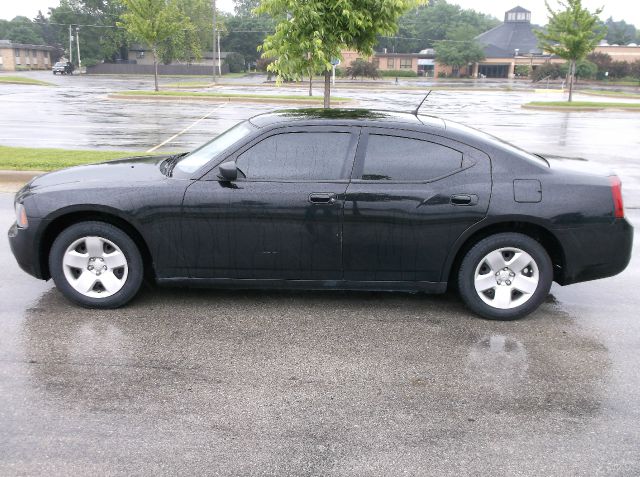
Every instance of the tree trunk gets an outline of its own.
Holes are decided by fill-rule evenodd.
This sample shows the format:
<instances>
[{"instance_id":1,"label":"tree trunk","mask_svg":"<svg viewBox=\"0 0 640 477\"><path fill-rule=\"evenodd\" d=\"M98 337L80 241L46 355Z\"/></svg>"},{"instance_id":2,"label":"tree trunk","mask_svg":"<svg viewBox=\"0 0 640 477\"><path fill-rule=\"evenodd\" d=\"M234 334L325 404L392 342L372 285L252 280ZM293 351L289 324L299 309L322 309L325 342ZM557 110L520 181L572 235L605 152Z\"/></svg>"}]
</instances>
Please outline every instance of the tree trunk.
<instances>
[{"instance_id":1,"label":"tree trunk","mask_svg":"<svg viewBox=\"0 0 640 477\"><path fill-rule=\"evenodd\" d=\"M324 108L328 109L330 106L331 82L330 72L327 69L324 73Z\"/></svg>"},{"instance_id":2,"label":"tree trunk","mask_svg":"<svg viewBox=\"0 0 640 477\"><path fill-rule=\"evenodd\" d=\"M153 48L154 66L154 78L155 92L159 91L158 82L158 74L157 57L157 53L155 48Z\"/></svg>"},{"instance_id":3,"label":"tree trunk","mask_svg":"<svg viewBox=\"0 0 640 477\"><path fill-rule=\"evenodd\" d=\"M309 77L309 95L310 97L313 96L313 92L312 85L313 77L311 74Z\"/></svg>"},{"instance_id":4,"label":"tree trunk","mask_svg":"<svg viewBox=\"0 0 640 477\"><path fill-rule=\"evenodd\" d=\"M574 79L575 69L575 60L571 60L570 62L569 75L569 97L568 102L572 102L573 83Z\"/></svg>"}]
</instances>

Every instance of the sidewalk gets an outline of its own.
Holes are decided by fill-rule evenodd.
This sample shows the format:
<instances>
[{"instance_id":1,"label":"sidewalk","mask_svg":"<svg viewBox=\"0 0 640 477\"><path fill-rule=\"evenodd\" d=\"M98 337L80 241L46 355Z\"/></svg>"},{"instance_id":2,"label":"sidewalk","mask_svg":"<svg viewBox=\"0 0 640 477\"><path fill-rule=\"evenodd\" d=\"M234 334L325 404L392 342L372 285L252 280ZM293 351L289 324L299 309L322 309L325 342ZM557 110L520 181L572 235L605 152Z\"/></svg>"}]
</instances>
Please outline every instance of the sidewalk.
<instances>
[{"instance_id":1,"label":"sidewalk","mask_svg":"<svg viewBox=\"0 0 640 477\"><path fill-rule=\"evenodd\" d=\"M0 170L0 192L16 193L22 186L36 176L46 173L41 171L22 171L4 170Z\"/></svg>"}]
</instances>

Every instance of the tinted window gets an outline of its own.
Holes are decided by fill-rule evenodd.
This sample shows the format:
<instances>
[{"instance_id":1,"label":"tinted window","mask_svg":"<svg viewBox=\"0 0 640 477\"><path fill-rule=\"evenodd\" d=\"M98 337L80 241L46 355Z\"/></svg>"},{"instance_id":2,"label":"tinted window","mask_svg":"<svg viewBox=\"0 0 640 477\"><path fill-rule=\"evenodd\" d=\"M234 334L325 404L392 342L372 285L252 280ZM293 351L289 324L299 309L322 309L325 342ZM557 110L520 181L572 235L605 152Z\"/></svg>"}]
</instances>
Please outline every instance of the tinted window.
<instances>
[{"instance_id":1,"label":"tinted window","mask_svg":"<svg viewBox=\"0 0 640 477\"><path fill-rule=\"evenodd\" d=\"M238 168L250 179L319 180L332 180L348 177L351 164L349 154L351 134L347 133L311 132L277 134L266 138L238 157L237 162Z\"/></svg>"},{"instance_id":2,"label":"tinted window","mask_svg":"<svg viewBox=\"0 0 640 477\"><path fill-rule=\"evenodd\" d=\"M431 142L414 139L391 136L375 135L369 135L362 179L369 180L386 180L415 181L426 180L438 177L460 168L462 161L462 155L459 151Z\"/></svg>"},{"instance_id":3,"label":"tinted window","mask_svg":"<svg viewBox=\"0 0 640 477\"><path fill-rule=\"evenodd\" d=\"M220 153L237 143L242 139L247 137L256 129L247 121L240 123L224 132L209 142L198 148L187 155L178 163L177 168L182 171L188 173L193 173L203 166L209 161Z\"/></svg>"}]
</instances>

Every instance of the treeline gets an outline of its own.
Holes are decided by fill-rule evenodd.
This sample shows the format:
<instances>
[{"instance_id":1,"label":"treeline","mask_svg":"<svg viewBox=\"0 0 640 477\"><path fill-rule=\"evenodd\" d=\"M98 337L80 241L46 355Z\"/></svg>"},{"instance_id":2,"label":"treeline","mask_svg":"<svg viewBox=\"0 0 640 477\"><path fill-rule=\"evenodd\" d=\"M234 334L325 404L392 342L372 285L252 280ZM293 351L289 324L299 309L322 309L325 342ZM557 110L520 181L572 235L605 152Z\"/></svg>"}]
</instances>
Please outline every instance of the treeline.
<instances>
[{"instance_id":1,"label":"treeline","mask_svg":"<svg viewBox=\"0 0 640 477\"><path fill-rule=\"evenodd\" d=\"M19 16L10 21L0 19L0 39L8 39L19 43L46 44L57 48L57 56L62 56L69 48L69 25L79 26L84 66L104 61L110 62L128 58L128 48L134 41L117 24L125 8L119 0L61 0L59 7L51 8L45 15L40 11L35 19ZM501 21L491 16L450 4L443 0L433 0L426 6L418 7L401 18L397 34L391 37L380 37L376 50L403 53L416 52L426 48L436 48L442 61L454 65L476 61L479 54L473 37L498 25ZM222 50L237 53L227 59L231 71L240 71L248 67L264 67L267 62L259 60L260 54L257 49L266 35L273 31L275 23L270 17L254 15L253 10L260 0L236 0L234 13L219 12L219 25ZM161 62L168 63L172 61L192 62L201 59L203 51L212 51L213 36L211 4L210 0L171 0L189 21L189 27L165 41L159 51ZM607 41L611 44L626 44L635 41L640 43L640 32L632 25L609 18L605 23L608 28Z\"/></svg>"}]
</instances>

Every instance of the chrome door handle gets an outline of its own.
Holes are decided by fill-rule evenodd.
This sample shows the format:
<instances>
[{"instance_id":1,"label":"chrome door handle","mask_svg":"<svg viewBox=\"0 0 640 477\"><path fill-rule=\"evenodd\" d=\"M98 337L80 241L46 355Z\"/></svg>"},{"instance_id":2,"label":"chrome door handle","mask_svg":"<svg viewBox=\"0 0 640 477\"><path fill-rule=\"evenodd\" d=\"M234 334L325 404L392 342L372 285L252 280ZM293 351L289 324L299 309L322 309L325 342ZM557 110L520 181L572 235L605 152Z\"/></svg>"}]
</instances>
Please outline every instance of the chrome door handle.
<instances>
[{"instance_id":1,"label":"chrome door handle","mask_svg":"<svg viewBox=\"0 0 640 477\"><path fill-rule=\"evenodd\" d=\"M322 205L323 204L330 205L336 203L336 195L332 193L313 193L309 195L309 202Z\"/></svg>"}]
</instances>

